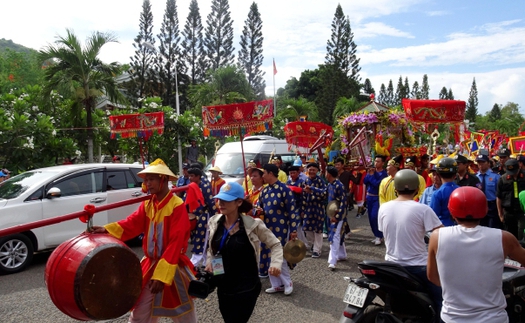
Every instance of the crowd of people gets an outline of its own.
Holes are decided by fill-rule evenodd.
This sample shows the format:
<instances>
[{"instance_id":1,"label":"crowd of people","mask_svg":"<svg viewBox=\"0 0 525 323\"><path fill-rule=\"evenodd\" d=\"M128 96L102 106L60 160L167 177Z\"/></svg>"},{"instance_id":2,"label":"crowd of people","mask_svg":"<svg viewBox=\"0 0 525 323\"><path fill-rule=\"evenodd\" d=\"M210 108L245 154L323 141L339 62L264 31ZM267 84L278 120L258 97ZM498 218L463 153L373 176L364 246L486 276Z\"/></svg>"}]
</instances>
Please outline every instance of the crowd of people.
<instances>
[{"instance_id":1,"label":"crowd of people","mask_svg":"<svg viewBox=\"0 0 525 323\"><path fill-rule=\"evenodd\" d=\"M200 268L212 273L217 290L220 310L225 322L248 322L261 289L260 279L269 278L271 286L264 291L269 294L280 293L293 294L293 284L290 273L298 264L286 262L282 249L288 241L298 239L303 241L312 258L321 258L323 239L329 240L330 250L327 257L328 270L336 270L338 262L346 259L345 237L351 232L347 221L348 211L357 206L356 217L362 217L368 212L368 219L374 236L373 245L386 245L386 260L397 262L428 283L438 309L443 304L444 317L452 318L459 313L447 303L451 288L450 282L439 280L443 260L437 252L436 233L447 227L463 226L467 228L478 227L471 219L474 215L481 226L509 231L502 235L505 256L510 255L525 261L525 254L515 244L523 236L525 196L525 157L514 158L507 149L501 149L497 156L479 155L473 160L460 154L428 156L393 157L375 156L373 167L350 165L341 157L325 168L313 160L306 162L299 158L286 168L277 155L266 165L254 159L248 163L243 183L226 182L219 167L211 167L211 180L205 175L202 163L183 163L183 174L177 179L162 161L156 161L139 173L153 198L142 203L137 211L124 220L92 229L98 233L109 233L120 239L145 231L143 246L147 265L144 269L144 290L129 322L155 322L154 317L169 316L176 322L196 322L193 302L186 292L175 288L194 279L195 271ZM472 212L454 213L449 204L465 185L476 191L484 197L485 209L473 208ZM179 186L196 185L202 195L200 204L188 215L189 207L184 208L185 193L169 194L168 181ZM437 231L432 235L428 259L423 237L427 231ZM160 303L152 307L154 296L162 291L164 295ZM191 259L184 256L191 240ZM170 231L175 222L179 227L174 231ZM243 304L241 313L238 304Z\"/></svg>"}]
</instances>

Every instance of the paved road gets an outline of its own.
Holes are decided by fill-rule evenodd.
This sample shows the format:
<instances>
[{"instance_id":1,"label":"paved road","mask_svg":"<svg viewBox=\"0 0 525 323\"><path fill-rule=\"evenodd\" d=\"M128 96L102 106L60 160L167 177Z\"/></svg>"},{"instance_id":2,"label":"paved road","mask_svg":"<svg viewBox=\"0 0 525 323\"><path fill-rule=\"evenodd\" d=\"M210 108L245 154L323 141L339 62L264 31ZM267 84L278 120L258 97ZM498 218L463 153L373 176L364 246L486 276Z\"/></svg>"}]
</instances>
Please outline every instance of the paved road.
<instances>
[{"instance_id":1,"label":"paved road","mask_svg":"<svg viewBox=\"0 0 525 323\"><path fill-rule=\"evenodd\" d=\"M292 272L292 277L294 284L294 293L288 297L281 294L268 295L263 291L270 286L268 279L263 279L263 289L251 319L250 323L264 323L268 322L283 323L298 323L307 322L311 323L338 322L344 306L342 299L346 286L343 276L358 277L357 263L364 259L384 259L384 246L374 246L370 241L373 237L368 224L368 218L365 216L359 219L355 219L355 210L348 214L348 219L353 231L347 240L346 246L349 257L347 261L338 263L336 271L332 272L328 270L327 261L329 246L325 238L321 258L314 259L307 256ZM49 254L42 254L36 256L33 264L24 272L13 275L0 276L0 323L21 323L30 322L55 323L78 322L59 311L53 304L49 297L44 281L44 275L45 265ZM196 304L199 320L203 323L211 323L222 322L215 293L212 293L208 301L197 299ZM127 316L106 322L127 322ZM161 322L171 322L171 320L161 319ZM140 253L139 247L134 249Z\"/></svg>"}]
</instances>

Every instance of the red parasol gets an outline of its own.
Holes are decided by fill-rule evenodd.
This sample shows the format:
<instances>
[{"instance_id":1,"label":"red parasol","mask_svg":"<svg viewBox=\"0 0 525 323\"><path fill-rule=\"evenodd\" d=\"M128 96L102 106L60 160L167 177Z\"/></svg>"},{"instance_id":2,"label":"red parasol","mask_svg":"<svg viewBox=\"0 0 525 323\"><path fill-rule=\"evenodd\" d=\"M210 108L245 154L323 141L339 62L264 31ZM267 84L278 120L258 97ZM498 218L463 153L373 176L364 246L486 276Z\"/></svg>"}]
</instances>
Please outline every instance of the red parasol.
<instances>
[{"instance_id":1,"label":"red parasol","mask_svg":"<svg viewBox=\"0 0 525 323\"><path fill-rule=\"evenodd\" d=\"M402 103L406 116L411 122L418 123L460 123L464 121L466 105L465 101L453 100L419 100L403 99Z\"/></svg>"},{"instance_id":2,"label":"red parasol","mask_svg":"<svg viewBox=\"0 0 525 323\"><path fill-rule=\"evenodd\" d=\"M284 130L286 140L289 145L293 145L297 147L308 148L312 148L322 135L328 138L332 138L334 133L332 127L320 122L302 121L298 121L296 122L290 122L285 125Z\"/></svg>"}]
</instances>

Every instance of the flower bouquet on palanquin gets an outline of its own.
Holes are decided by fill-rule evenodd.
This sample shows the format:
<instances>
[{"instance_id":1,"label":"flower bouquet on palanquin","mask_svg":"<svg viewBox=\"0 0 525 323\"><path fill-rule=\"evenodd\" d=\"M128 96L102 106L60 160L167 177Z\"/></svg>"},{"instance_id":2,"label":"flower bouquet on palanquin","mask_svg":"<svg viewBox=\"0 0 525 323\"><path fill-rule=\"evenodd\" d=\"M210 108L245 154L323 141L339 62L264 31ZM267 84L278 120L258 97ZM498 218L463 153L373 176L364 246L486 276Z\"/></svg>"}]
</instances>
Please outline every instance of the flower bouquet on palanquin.
<instances>
[{"instance_id":1,"label":"flower bouquet on palanquin","mask_svg":"<svg viewBox=\"0 0 525 323\"><path fill-rule=\"evenodd\" d=\"M395 110L387 110L385 111L377 111L371 112L367 111L361 112L354 112L340 118L337 126L341 128L341 141L347 145L351 142L353 138L362 127L366 127L366 132L367 142L364 147L367 152L371 152L373 156L377 154L386 155L385 148L390 154L397 147L409 147L414 145L415 141L411 127L406 118L403 112ZM347 149L341 153L353 156L357 154ZM378 147L381 147L381 151L376 151Z\"/></svg>"}]
</instances>

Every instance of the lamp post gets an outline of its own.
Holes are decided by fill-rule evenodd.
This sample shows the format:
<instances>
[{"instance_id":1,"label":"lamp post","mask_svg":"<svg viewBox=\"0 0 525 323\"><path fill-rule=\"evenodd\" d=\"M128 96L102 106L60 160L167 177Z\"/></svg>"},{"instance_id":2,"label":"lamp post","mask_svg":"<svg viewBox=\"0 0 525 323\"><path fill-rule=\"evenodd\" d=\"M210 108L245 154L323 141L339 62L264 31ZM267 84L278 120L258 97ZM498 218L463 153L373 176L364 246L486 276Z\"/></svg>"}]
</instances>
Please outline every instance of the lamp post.
<instances>
[{"instance_id":1,"label":"lamp post","mask_svg":"<svg viewBox=\"0 0 525 323\"><path fill-rule=\"evenodd\" d=\"M179 101L178 80L178 75L177 62L175 59L175 80L176 102L176 111L179 116L180 116L180 105ZM182 174L183 170L182 169L182 147L181 143L180 134L177 134L178 140L177 150L178 154L179 174ZM150 43L148 42L143 42L142 44L147 48L152 51L157 52L156 48Z\"/></svg>"},{"instance_id":2,"label":"lamp post","mask_svg":"<svg viewBox=\"0 0 525 323\"><path fill-rule=\"evenodd\" d=\"M180 116L179 91L178 93L178 76L177 67L177 63L175 60L175 80L176 100L176 110L178 115ZM182 147L180 138L180 134L179 133L177 134L178 140L178 147L177 145L178 155L179 175L183 174L182 165Z\"/></svg>"}]
</instances>

